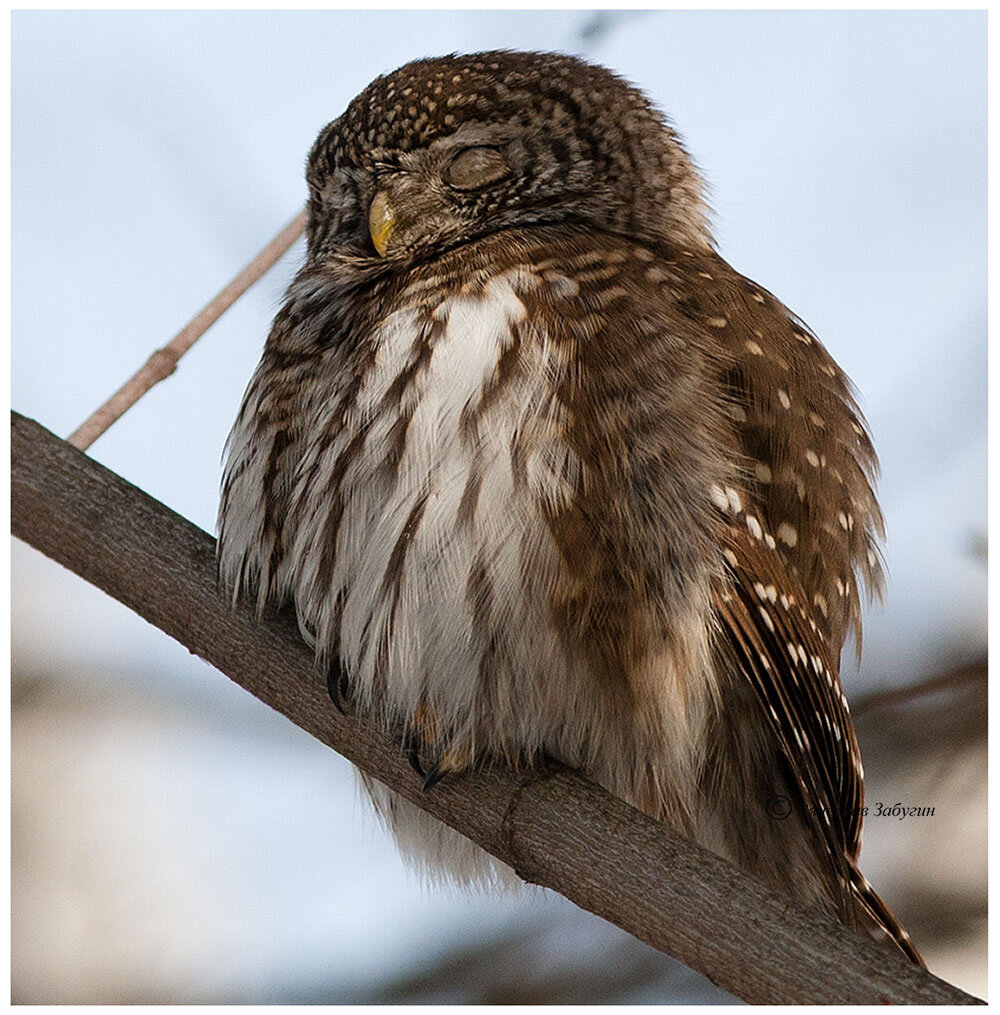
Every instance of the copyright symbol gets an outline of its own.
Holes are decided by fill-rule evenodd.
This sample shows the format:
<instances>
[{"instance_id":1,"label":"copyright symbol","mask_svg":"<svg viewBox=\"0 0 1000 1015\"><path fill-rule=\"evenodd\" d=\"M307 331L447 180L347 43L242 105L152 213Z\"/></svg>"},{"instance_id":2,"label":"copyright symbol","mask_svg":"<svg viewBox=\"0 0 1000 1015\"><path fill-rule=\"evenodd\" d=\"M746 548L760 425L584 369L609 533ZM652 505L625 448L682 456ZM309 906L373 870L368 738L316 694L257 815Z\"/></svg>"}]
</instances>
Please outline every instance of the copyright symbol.
<instances>
[{"instance_id":1,"label":"copyright symbol","mask_svg":"<svg viewBox=\"0 0 1000 1015\"><path fill-rule=\"evenodd\" d=\"M787 797L780 795L769 797L766 804L766 810L770 818L777 820L783 820L789 817L792 810L791 802Z\"/></svg>"}]
</instances>

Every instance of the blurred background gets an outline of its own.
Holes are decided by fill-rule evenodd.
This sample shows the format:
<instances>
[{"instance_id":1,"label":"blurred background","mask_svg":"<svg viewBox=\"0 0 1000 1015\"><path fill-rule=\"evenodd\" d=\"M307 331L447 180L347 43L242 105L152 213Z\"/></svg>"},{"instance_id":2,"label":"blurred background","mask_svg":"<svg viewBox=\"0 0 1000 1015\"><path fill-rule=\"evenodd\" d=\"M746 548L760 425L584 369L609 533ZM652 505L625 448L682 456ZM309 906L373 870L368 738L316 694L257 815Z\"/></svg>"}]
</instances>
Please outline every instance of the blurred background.
<instances>
[{"instance_id":1,"label":"blurred background","mask_svg":"<svg viewBox=\"0 0 1000 1015\"><path fill-rule=\"evenodd\" d=\"M502 47L565 50L608 65L644 88L676 124L709 180L721 253L805 318L856 382L882 459L890 582L885 608L869 610L860 670L845 652L845 678L865 756L869 805L934 807L928 818L867 818L863 868L908 927L935 973L983 996L986 981L986 13L506 12L14 13L12 21L13 406L64 437L182 325L302 206L304 157L316 134L375 76L419 56ZM541 889L499 899L425 887L403 867L386 836L358 799L349 765L101 593L15 540L12 551L13 611L12 983L15 1002L721 1002L729 999L705 979ZM94 457L206 529L214 530L221 448L284 288L303 255L298 246L204 337L178 369L92 447Z\"/></svg>"}]
</instances>

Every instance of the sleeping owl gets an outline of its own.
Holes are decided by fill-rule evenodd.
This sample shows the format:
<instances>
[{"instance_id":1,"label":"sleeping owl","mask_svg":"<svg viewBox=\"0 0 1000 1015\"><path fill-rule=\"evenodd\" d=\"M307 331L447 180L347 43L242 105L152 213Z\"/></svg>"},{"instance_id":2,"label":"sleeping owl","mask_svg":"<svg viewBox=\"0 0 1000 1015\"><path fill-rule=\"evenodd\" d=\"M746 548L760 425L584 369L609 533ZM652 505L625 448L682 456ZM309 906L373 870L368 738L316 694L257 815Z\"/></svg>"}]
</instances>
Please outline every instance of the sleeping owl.
<instances>
[{"instance_id":1,"label":"sleeping owl","mask_svg":"<svg viewBox=\"0 0 1000 1015\"><path fill-rule=\"evenodd\" d=\"M752 875L875 936L889 936L913 961L921 961L908 936L857 868L863 800L861 759L837 669L845 638L859 623L862 589L879 589L881 517L872 486L877 461L848 380L808 327L764 289L729 267L713 245L700 175L672 127L639 91L607 70L568 56L503 51L416 61L371 83L319 136L308 158L307 256L278 313L229 438L220 509L220 574L233 596L292 607L320 665L333 674L331 693L400 736L424 788L491 761L525 768L548 756L575 767L643 812L731 860ZM480 882L514 876L474 845L379 784L365 780L372 799L406 853L430 870Z\"/></svg>"}]
</instances>

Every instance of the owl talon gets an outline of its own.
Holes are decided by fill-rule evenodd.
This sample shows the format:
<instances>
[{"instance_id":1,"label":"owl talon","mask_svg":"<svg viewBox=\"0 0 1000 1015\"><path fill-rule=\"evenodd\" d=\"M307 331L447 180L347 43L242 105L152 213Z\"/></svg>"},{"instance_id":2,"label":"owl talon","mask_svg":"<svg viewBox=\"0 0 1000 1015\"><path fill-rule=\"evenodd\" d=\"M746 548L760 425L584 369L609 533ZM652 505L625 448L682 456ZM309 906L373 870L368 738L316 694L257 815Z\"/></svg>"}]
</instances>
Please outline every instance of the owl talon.
<instances>
[{"instance_id":1,"label":"owl talon","mask_svg":"<svg viewBox=\"0 0 1000 1015\"><path fill-rule=\"evenodd\" d=\"M430 770L424 778L421 787L421 792L426 794L447 774L447 770L439 760Z\"/></svg>"},{"instance_id":2,"label":"owl talon","mask_svg":"<svg viewBox=\"0 0 1000 1015\"><path fill-rule=\"evenodd\" d=\"M346 715L345 701L349 690L346 674L338 667L330 669L327 675L327 687L329 696L336 710L342 715Z\"/></svg>"},{"instance_id":3,"label":"owl talon","mask_svg":"<svg viewBox=\"0 0 1000 1015\"><path fill-rule=\"evenodd\" d=\"M468 765L470 760L468 751L461 747L457 747L453 745L445 750L437 761L424 777L421 788L423 793L427 793L447 775L463 771Z\"/></svg>"},{"instance_id":4,"label":"owl talon","mask_svg":"<svg viewBox=\"0 0 1000 1015\"><path fill-rule=\"evenodd\" d=\"M424 771L419 756L419 741L416 735L412 731L408 731L404 737L403 744L410 766L419 777L424 778L426 773Z\"/></svg>"}]
</instances>

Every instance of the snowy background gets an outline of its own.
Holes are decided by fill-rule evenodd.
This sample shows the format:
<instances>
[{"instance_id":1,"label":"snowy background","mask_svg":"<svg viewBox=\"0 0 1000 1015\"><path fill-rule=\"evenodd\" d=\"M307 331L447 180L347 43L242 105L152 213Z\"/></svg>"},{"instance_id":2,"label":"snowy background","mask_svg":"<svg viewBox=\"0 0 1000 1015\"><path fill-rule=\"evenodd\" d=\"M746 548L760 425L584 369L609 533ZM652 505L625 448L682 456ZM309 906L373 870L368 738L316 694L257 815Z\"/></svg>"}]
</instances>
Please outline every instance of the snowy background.
<instances>
[{"instance_id":1,"label":"snowy background","mask_svg":"<svg viewBox=\"0 0 1000 1015\"><path fill-rule=\"evenodd\" d=\"M881 459L890 582L886 606L867 619L862 669L846 666L849 696L913 683L986 652L986 21L985 13L412 12L408 13L15 13L12 22L13 407L64 437L195 313L303 204L303 159L315 136L375 76L419 56L502 47L565 50L605 63L642 87L670 115L709 180L721 253L808 321L858 385ZM462 954L503 982L504 947L533 942L511 977L555 983L584 958L588 966L633 947L616 932L545 892L499 900L425 889L403 869L386 837L357 801L349 765L103 595L16 541L13 548L13 984L17 1001L277 1001L436 997L432 974ZM222 446L279 300L303 253L298 246L199 343L178 369L92 447L94 457L206 529L213 531ZM963 755L945 744L931 764L943 781L917 783L938 808L932 838L974 917L958 932L934 935L925 953L933 969L971 989L985 992L985 940L968 932L985 900L985 801L979 752ZM900 859L930 848L908 830L867 825L865 870L903 917L920 908ZM576 1000L718 999L711 985L633 949L636 976ZM442 979L461 1001L464 965ZM969 770L955 783L959 754Z\"/></svg>"}]
</instances>

